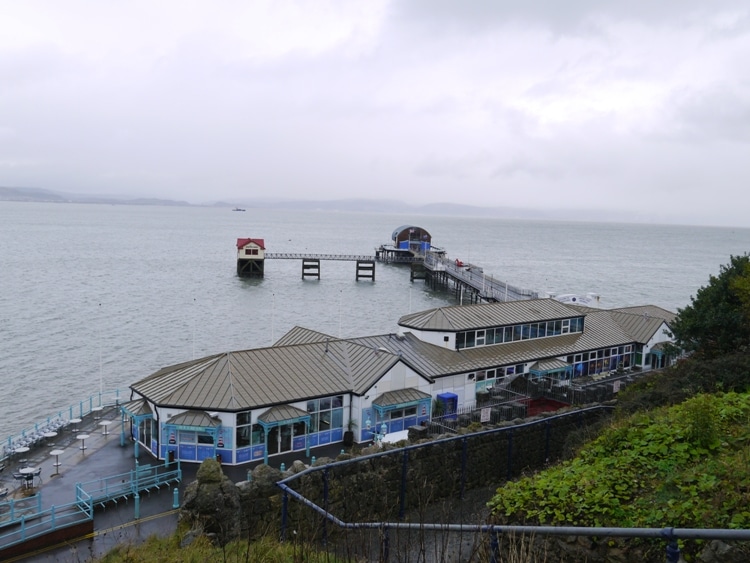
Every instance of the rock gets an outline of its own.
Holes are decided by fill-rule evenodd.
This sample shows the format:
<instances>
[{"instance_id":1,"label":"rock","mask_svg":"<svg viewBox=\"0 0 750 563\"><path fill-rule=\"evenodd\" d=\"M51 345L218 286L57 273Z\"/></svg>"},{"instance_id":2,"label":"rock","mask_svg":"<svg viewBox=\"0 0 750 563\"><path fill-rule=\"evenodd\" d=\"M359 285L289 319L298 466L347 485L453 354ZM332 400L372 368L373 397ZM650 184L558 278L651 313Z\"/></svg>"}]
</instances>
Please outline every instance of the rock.
<instances>
[{"instance_id":1,"label":"rock","mask_svg":"<svg viewBox=\"0 0 750 563\"><path fill-rule=\"evenodd\" d=\"M208 458L201 464L196 474L196 479L201 482L206 483L220 483L224 477L224 475L220 464L214 459Z\"/></svg>"},{"instance_id":2,"label":"rock","mask_svg":"<svg viewBox=\"0 0 750 563\"><path fill-rule=\"evenodd\" d=\"M334 460L328 457L321 457L316 459L315 463L313 465L314 467L326 465L332 463Z\"/></svg>"},{"instance_id":3,"label":"rock","mask_svg":"<svg viewBox=\"0 0 750 563\"><path fill-rule=\"evenodd\" d=\"M303 462L299 460L295 460L292 464L290 468L288 469L288 473L293 474L297 474L307 469L307 467Z\"/></svg>"},{"instance_id":4,"label":"rock","mask_svg":"<svg viewBox=\"0 0 750 563\"><path fill-rule=\"evenodd\" d=\"M702 550L697 559L704 563L738 563L748 561L748 555L747 551L718 540L713 540Z\"/></svg>"},{"instance_id":5,"label":"rock","mask_svg":"<svg viewBox=\"0 0 750 563\"><path fill-rule=\"evenodd\" d=\"M218 545L223 545L239 537L241 517L240 492L233 482L223 474L220 464L214 459L210 458L203 461L197 473L195 481L186 488L182 509L180 514L180 518L190 522L194 530L212 538Z\"/></svg>"},{"instance_id":6,"label":"rock","mask_svg":"<svg viewBox=\"0 0 750 563\"><path fill-rule=\"evenodd\" d=\"M274 484L282 479L282 474L280 470L264 464L260 464L252 472L252 481L258 488L258 495L267 497L280 492L280 490Z\"/></svg>"}]
</instances>

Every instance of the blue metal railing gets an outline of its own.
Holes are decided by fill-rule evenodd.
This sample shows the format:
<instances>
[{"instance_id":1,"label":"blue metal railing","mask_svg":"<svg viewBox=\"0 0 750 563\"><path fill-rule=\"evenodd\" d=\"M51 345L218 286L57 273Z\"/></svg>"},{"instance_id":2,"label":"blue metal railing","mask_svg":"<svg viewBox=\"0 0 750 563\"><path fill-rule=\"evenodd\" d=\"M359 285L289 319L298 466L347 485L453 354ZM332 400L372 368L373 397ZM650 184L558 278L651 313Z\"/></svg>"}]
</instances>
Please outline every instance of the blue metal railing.
<instances>
[{"instance_id":1,"label":"blue metal railing","mask_svg":"<svg viewBox=\"0 0 750 563\"><path fill-rule=\"evenodd\" d=\"M0 462L7 460L17 447L31 447L45 440L43 434L48 431L57 431L72 424L71 420L82 419L86 416L92 414L96 409L105 408L122 404L121 394L119 388L111 391L100 391L52 415L28 428L22 430L19 434L9 436L0 448Z\"/></svg>"},{"instance_id":2,"label":"blue metal railing","mask_svg":"<svg viewBox=\"0 0 750 563\"><path fill-rule=\"evenodd\" d=\"M82 509L77 502L56 506L45 509L41 509L41 492L33 496L0 503L0 511L3 515L0 525L5 532L0 535L0 547L5 548L28 541L34 538L47 533L72 526L93 519L93 513Z\"/></svg>"},{"instance_id":3,"label":"blue metal railing","mask_svg":"<svg viewBox=\"0 0 750 563\"><path fill-rule=\"evenodd\" d=\"M136 468L126 473L104 477L88 482L76 484L76 502L93 514L94 505L102 505L108 502L117 502L140 493L158 489L173 482L178 482L182 480L182 471L178 460L177 469L169 471L160 471L161 466L136 464Z\"/></svg>"}]
</instances>

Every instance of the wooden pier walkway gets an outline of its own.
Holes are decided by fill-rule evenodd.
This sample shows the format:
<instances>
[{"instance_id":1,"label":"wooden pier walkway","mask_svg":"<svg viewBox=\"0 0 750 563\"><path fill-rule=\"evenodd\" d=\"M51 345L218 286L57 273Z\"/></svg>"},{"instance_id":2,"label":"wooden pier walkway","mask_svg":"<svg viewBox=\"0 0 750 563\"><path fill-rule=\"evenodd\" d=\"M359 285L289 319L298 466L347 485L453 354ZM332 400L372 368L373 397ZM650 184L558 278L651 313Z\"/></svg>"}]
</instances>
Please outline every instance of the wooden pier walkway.
<instances>
[{"instance_id":1,"label":"wooden pier walkway","mask_svg":"<svg viewBox=\"0 0 750 563\"><path fill-rule=\"evenodd\" d=\"M384 252L381 246L381 250L374 255L319 253L265 253L265 259L288 260L300 260L302 264L302 278L311 277L320 279L320 261L348 261L357 262L356 278L375 279L374 266L375 262L412 264L411 279L425 279L426 283L434 288L453 288L459 301L480 302L506 301L536 299L541 295L537 292L512 285L491 275L484 274L481 267L469 264L464 265L448 258L444 252L428 252L424 254L413 254L409 252L398 251Z\"/></svg>"},{"instance_id":2,"label":"wooden pier walkway","mask_svg":"<svg viewBox=\"0 0 750 563\"><path fill-rule=\"evenodd\" d=\"M423 279L434 288L441 287L453 287L460 301L478 302L485 301L489 302L534 299L540 297L537 292L515 286L484 273L481 268L474 265L458 265L455 260L450 259L443 253L427 253L423 255L413 255L409 253L394 254L379 253L375 255L304 253L265 253L265 259L301 260L303 264L302 277L320 277L319 262L324 260L341 261L353 261L358 263L357 279L364 276L374 280L374 262L413 264L412 279ZM366 264L372 264L372 273L365 276L361 269ZM424 268L420 274L414 266Z\"/></svg>"},{"instance_id":3,"label":"wooden pier walkway","mask_svg":"<svg viewBox=\"0 0 750 563\"><path fill-rule=\"evenodd\" d=\"M433 287L444 286L453 286L457 294L465 293L468 301L475 302L485 301L487 302L524 300L540 298L538 292L513 286L490 275L485 275L481 268L471 265L461 265L443 255L436 255L426 254L424 261L427 283Z\"/></svg>"},{"instance_id":4,"label":"wooden pier walkway","mask_svg":"<svg viewBox=\"0 0 750 563\"><path fill-rule=\"evenodd\" d=\"M346 261L368 261L407 263L422 262L424 257L404 256L397 256L385 258L377 255L328 254L304 253L266 253L264 258L270 259L305 260L323 260Z\"/></svg>"}]
</instances>

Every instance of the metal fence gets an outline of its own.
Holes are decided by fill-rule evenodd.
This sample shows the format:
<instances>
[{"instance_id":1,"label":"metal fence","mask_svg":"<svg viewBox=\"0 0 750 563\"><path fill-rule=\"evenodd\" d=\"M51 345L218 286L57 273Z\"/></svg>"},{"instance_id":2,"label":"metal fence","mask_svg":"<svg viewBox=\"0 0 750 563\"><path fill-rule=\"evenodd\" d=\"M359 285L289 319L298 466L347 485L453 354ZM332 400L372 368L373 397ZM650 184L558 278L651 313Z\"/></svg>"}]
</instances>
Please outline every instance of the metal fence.
<instances>
[{"instance_id":1,"label":"metal fence","mask_svg":"<svg viewBox=\"0 0 750 563\"><path fill-rule=\"evenodd\" d=\"M116 389L111 391L100 391L47 417L28 428L24 429L18 434L9 436L0 447L0 463L4 462L12 457L18 448L32 448L48 440L44 433L56 432L81 422L83 418L109 407L118 405L122 402L120 390Z\"/></svg>"},{"instance_id":2,"label":"metal fence","mask_svg":"<svg viewBox=\"0 0 750 563\"><path fill-rule=\"evenodd\" d=\"M457 436L309 468L276 484L283 490L280 520L282 541L290 540L290 533L299 540L309 532L309 539L321 541L324 546L335 547L347 557L381 561L476 560L496 562L500 560L500 545L503 539L517 535L644 538L660 539L665 542L666 562L679 561L678 539L750 540L750 530L663 528L641 528L529 526L492 525L467 521L466 517L477 517L476 513L464 510L463 499L472 487L510 480L530 468L526 462L530 456L538 459L538 468L559 457L561 433L554 430L553 421L565 418L579 426L592 421L592 414L611 412L611 408L599 406L559 415L518 425ZM429 521L424 502L436 503L441 497L445 499L443 516L448 522L435 523ZM504 449L485 439L493 434L504 434ZM416 467L419 463L431 467L428 478ZM425 554L425 545L433 545L444 557L437 553ZM527 460L519 464L518 457L525 451ZM429 534L441 534L430 541L425 541ZM438 450L439 454L430 458L430 449ZM302 491L314 491L313 497L303 495ZM450 548L464 552L446 554ZM316 522L308 530L303 527L311 522Z\"/></svg>"},{"instance_id":3,"label":"metal fence","mask_svg":"<svg viewBox=\"0 0 750 563\"><path fill-rule=\"evenodd\" d=\"M13 499L0 503L0 529L8 530L0 535L0 550L4 550L12 546L17 545L54 531L74 526L93 519L93 513L81 508L77 502L42 509L42 496L40 492L32 496L21 499Z\"/></svg>"},{"instance_id":4,"label":"metal fence","mask_svg":"<svg viewBox=\"0 0 750 563\"><path fill-rule=\"evenodd\" d=\"M93 515L93 510L96 505L102 506L109 502L117 502L131 497L135 497L142 492L149 492L182 480L182 471L179 461L175 470L163 470L164 465L139 465L136 460L136 467L129 472L101 478L87 482L76 484L76 501L80 506Z\"/></svg>"}]
</instances>

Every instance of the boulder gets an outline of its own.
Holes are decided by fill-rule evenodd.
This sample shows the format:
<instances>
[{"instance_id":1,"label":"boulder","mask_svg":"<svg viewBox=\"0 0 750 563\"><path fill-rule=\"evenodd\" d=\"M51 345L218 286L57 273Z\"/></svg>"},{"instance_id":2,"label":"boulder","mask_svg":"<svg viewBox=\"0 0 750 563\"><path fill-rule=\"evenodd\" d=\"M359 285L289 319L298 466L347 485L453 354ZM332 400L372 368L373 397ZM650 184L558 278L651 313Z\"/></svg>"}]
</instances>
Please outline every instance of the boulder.
<instances>
[{"instance_id":1,"label":"boulder","mask_svg":"<svg viewBox=\"0 0 750 563\"><path fill-rule=\"evenodd\" d=\"M214 539L219 545L223 545L239 537L241 517L240 494L236 485L227 477L223 473L220 465L214 458L209 458L203 461L197 473L196 478L186 489L179 519L187 521L191 524L193 529Z\"/></svg>"}]
</instances>

